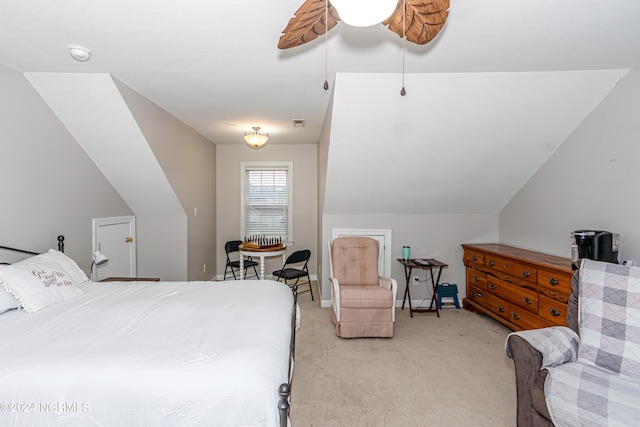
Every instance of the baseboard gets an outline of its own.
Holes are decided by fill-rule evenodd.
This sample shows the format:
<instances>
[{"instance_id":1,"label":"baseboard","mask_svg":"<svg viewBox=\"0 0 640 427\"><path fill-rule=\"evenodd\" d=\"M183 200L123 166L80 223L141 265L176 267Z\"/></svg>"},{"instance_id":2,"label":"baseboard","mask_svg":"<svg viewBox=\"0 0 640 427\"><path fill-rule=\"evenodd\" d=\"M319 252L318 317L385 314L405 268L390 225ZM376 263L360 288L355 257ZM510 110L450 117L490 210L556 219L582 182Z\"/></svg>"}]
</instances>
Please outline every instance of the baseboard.
<instances>
[{"instance_id":1,"label":"baseboard","mask_svg":"<svg viewBox=\"0 0 640 427\"><path fill-rule=\"evenodd\" d=\"M210 280L215 281L222 281L224 276L225 275L219 275L219 274ZM313 281L317 281L317 275L310 275L310 279ZM265 279L268 279L275 280L272 275L265 275ZM227 278L227 280L233 280L233 278Z\"/></svg>"},{"instance_id":2,"label":"baseboard","mask_svg":"<svg viewBox=\"0 0 640 427\"><path fill-rule=\"evenodd\" d=\"M418 300L412 300L412 307L415 308L421 306L426 306L429 301L422 299ZM443 308L456 308L452 301L444 301L443 297ZM321 307L326 308L331 308L331 300L321 300ZM402 300L396 300L395 307L402 307ZM405 308L408 309L409 305L407 301L405 301Z\"/></svg>"}]
</instances>

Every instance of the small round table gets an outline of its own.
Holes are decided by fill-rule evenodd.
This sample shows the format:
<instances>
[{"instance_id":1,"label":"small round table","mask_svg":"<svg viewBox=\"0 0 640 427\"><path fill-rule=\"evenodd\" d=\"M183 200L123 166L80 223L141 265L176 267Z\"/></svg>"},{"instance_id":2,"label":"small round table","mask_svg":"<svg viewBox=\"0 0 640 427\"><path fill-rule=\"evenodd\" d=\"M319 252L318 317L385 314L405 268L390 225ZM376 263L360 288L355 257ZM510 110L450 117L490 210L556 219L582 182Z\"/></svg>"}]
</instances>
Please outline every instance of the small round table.
<instances>
[{"instance_id":1,"label":"small round table","mask_svg":"<svg viewBox=\"0 0 640 427\"><path fill-rule=\"evenodd\" d=\"M260 271L259 276L260 280L264 280L265 270L265 257L282 256L283 264L284 265L286 258L286 247L281 249L273 250L269 250L251 249L243 248L241 244L239 248L240 274L240 280L244 279L244 257L260 257Z\"/></svg>"}]
</instances>

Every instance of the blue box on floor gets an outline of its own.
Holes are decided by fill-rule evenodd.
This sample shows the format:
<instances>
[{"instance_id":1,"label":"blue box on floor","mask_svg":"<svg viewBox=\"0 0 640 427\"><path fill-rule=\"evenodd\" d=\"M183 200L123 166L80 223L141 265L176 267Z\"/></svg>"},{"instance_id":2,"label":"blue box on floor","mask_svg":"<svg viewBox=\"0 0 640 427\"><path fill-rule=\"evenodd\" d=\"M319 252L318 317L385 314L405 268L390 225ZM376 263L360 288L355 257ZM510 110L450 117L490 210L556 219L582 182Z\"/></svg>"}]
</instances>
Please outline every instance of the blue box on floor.
<instances>
[{"instance_id":1,"label":"blue box on floor","mask_svg":"<svg viewBox=\"0 0 640 427\"><path fill-rule=\"evenodd\" d=\"M442 310L442 297L448 297L453 298L454 304L458 310L460 306L457 294L458 294L458 289L456 284L443 283L438 285L436 291L438 308Z\"/></svg>"}]
</instances>

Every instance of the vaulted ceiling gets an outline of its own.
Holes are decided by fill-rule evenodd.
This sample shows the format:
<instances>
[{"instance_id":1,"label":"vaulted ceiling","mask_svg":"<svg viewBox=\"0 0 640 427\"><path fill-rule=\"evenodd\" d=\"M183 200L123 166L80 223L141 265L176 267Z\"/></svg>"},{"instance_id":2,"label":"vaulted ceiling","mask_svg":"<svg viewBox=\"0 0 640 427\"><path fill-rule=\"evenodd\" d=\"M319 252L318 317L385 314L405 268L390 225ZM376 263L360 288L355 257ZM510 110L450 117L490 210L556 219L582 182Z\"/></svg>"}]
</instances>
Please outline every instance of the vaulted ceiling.
<instances>
[{"instance_id":1,"label":"vaulted ceiling","mask_svg":"<svg viewBox=\"0 0 640 427\"><path fill-rule=\"evenodd\" d=\"M325 59L331 87L336 73L399 73L402 69L402 40L381 25L364 28L351 27L341 22L329 32L326 46L323 37L296 48L279 51L277 44L282 31L303 0L247 0L240 2L216 0L193 0L188 2L137 0L43 2L34 0L3 1L0 10L0 62L21 72L108 73L171 113L215 143L241 145L243 132L258 124L271 133L271 143L317 143L330 94L321 87L325 77ZM636 0L522 0L452 0L448 21L439 35L428 45L407 44L405 62L406 73L494 72L622 69L640 67L640 3ZM92 50L91 60L82 64L71 59L67 50L68 44L80 44ZM291 119L306 119L305 128L293 128ZM394 91L400 92L400 80Z\"/></svg>"},{"instance_id":2,"label":"vaulted ceiling","mask_svg":"<svg viewBox=\"0 0 640 427\"><path fill-rule=\"evenodd\" d=\"M276 48L280 34L303 0L246 1L194 0L189 2L134 0L47 2L26 0L3 3L0 10L0 63L27 74L30 81L45 84L37 73L71 74L62 78L46 78L47 91L64 98L64 90L92 91L86 73L107 73L140 93L217 144L243 144L242 134L257 125L271 134L270 144L317 144L330 98L335 90L325 208L328 213L423 212L497 212L603 98L629 68L640 68L640 2L636 0L451 0L449 19L440 34L428 45L405 44L404 62L401 39L381 25L357 29L341 22L327 34L307 44L284 51ZM67 45L80 44L92 50L92 58L83 64L70 58ZM365 181L358 178L369 174L372 165L386 172L384 177ZM305 119L305 127L293 127L292 119ZM408 95L399 96L403 81ZM326 77L331 89L322 89ZM55 87L56 81L64 82L65 88Z\"/></svg>"}]
</instances>

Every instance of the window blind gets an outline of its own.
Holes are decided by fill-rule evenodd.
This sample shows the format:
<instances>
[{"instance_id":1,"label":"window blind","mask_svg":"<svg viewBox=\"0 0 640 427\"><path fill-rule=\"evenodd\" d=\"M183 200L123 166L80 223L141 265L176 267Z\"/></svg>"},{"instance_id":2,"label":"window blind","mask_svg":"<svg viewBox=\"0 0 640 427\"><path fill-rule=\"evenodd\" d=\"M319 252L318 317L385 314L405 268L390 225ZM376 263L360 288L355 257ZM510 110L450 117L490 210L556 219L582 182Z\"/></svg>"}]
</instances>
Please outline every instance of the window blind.
<instances>
[{"instance_id":1,"label":"window blind","mask_svg":"<svg viewBox=\"0 0 640 427\"><path fill-rule=\"evenodd\" d=\"M289 227L289 202L288 167L246 167L244 174L244 230L245 236L256 235L263 235L267 237L282 237L284 241L289 239L288 233Z\"/></svg>"}]
</instances>

